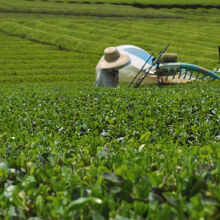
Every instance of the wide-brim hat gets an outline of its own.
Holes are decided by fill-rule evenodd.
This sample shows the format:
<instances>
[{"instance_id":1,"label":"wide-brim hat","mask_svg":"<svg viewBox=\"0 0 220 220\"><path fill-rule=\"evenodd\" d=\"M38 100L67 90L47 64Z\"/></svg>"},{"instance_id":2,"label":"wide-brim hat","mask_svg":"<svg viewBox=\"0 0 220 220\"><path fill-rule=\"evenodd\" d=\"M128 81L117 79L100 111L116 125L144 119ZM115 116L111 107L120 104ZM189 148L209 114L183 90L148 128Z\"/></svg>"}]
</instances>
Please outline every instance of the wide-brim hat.
<instances>
[{"instance_id":1,"label":"wide-brim hat","mask_svg":"<svg viewBox=\"0 0 220 220\"><path fill-rule=\"evenodd\" d=\"M100 60L98 64L98 67L102 69L109 69L118 68L123 66L129 62L130 60L129 56L125 54L120 54L117 48L115 47L109 47L104 50L104 55Z\"/></svg>"}]
</instances>

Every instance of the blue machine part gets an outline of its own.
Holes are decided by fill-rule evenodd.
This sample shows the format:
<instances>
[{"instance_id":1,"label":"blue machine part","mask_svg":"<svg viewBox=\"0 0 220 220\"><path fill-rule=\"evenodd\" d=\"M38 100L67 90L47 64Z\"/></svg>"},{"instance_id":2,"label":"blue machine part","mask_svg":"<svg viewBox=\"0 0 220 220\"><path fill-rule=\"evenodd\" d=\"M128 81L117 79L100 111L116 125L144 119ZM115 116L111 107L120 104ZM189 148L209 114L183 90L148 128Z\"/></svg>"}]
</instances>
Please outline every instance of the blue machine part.
<instances>
[{"instance_id":1,"label":"blue machine part","mask_svg":"<svg viewBox=\"0 0 220 220\"><path fill-rule=\"evenodd\" d=\"M202 78L203 80L206 76L210 76L210 78L219 79L220 79L220 76L218 75L214 72L209 70L197 65L193 64L184 63L180 63L180 67L181 69L185 69L187 71L189 70L194 71L198 73L202 73L204 76ZM190 76L193 77L191 76L192 72L191 72Z\"/></svg>"},{"instance_id":2,"label":"blue machine part","mask_svg":"<svg viewBox=\"0 0 220 220\"><path fill-rule=\"evenodd\" d=\"M183 77L185 80L189 72L189 80L191 80L193 75L193 72L196 72L196 78L193 79L197 80L199 79L199 75L202 74L201 80L204 80L208 75L210 78L211 79L220 79L220 76L214 72L210 70L204 68L200 66L194 64L184 63L180 62L182 63L164 63L159 65L159 69L167 70L167 76L171 75L170 74L170 70L174 71L174 75L173 78L175 78L177 68L179 71L179 77L177 78L180 78L183 72Z\"/></svg>"},{"instance_id":3,"label":"blue machine part","mask_svg":"<svg viewBox=\"0 0 220 220\"><path fill-rule=\"evenodd\" d=\"M126 52L131 54L143 60L144 61L146 61L150 56L150 54L143 50L139 48L131 47L129 48L125 48L124 51L126 51ZM150 60L149 58L148 64L151 65L152 65L153 56Z\"/></svg>"}]
</instances>

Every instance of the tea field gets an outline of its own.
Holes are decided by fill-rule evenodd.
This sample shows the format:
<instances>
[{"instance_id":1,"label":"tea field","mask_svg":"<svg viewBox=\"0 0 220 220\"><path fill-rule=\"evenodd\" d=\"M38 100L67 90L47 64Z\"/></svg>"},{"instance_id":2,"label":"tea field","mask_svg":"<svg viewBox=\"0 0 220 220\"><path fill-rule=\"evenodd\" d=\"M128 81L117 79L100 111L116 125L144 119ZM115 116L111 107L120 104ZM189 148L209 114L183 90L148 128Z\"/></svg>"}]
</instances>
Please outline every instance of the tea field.
<instances>
[{"instance_id":1,"label":"tea field","mask_svg":"<svg viewBox=\"0 0 220 220\"><path fill-rule=\"evenodd\" d=\"M89 4L87 3L94 4L125 4L132 5L136 4L143 5L173 5L171 4L180 5L197 5L195 4L204 5L216 5L220 6L219 1L215 0L208 0L210 1L202 0L177 0L156 0L158 1L152 0L86 0L88 1L82 0L33 0L36 1L50 2L63 3L61 2L68 3L82 3ZM29 1L34 1L32 0L26 0Z\"/></svg>"},{"instance_id":2,"label":"tea field","mask_svg":"<svg viewBox=\"0 0 220 220\"><path fill-rule=\"evenodd\" d=\"M215 8L207 10L203 8L184 10L175 8L171 10L169 9L140 8L134 7L127 5L123 5L112 4L87 4L78 2L72 3L65 2L61 1L55 2L43 1L33 0L35 1L21 0L9 0L11 1L4 0L0 0L0 12L3 12L7 14L14 12L18 13L19 18L24 17L19 13L25 13L29 14L33 13L42 15L49 14L49 15L53 14L61 16L62 15L81 16L85 15L86 16L109 17L124 17L128 18L132 17L137 18L171 18L175 19L180 18L187 18L192 20L197 19L200 15L201 20L205 21L211 19L216 20L216 14L218 19L219 11L219 3L215 0L206 2L217 7ZM203 6L205 6L204 1L199 3Z\"/></svg>"},{"instance_id":3,"label":"tea field","mask_svg":"<svg viewBox=\"0 0 220 220\"><path fill-rule=\"evenodd\" d=\"M180 219L219 218L219 180L220 174L219 159L220 155L219 140L220 136L219 121L219 83L215 82L161 87L144 87L138 90L123 88L115 90L105 89L101 90L92 88L81 83L77 86L70 82L46 84L26 84L2 85L1 90L1 118L0 122L1 158L1 191L0 198L1 216L25 218L32 217L57 219L64 218L88 219L107 218L120 219L165 218Z\"/></svg>"},{"instance_id":4,"label":"tea field","mask_svg":"<svg viewBox=\"0 0 220 220\"><path fill-rule=\"evenodd\" d=\"M1 77L0 82L22 82L41 81L45 82L58 81L78 81L85 80L88 82L93 82L95 77L94 70L96 65L105 48L112 45L132 44L140 47L151 53L154 51L158 52L169 42L171 45L168 51L179 53L179 60L200 65L212 69L218 67L218 51L220 27L219 23L204 21L181 19L176 20L172 18L167 21L163 19L153 18L150 23L148 19L132 18L124 20L124 18L104 18L100 19L96 17L88 18L84 16L79 18L68 16L62 16L58 19L53 15L37 15L17 14L13 13L7 15L3 13L0 24L0 38L2 46L0 53L0 60L1 64L0 73ZM181 26L186 27L182 31L176 32ZM140 31L144 35L137 35ZM212 17L217 19L217 14ZM210 33L211 37L206 33Z\"/></svg>"},{"instance_id":5,"label":"tea field","mask_svg":"<svg viewBox=\"0 0 220 220\"><path fill-rule=\"evenodd\" d=\"M141 47L149 52L158 52L168 43L172 44L167 51L179 53L179 60L196 64L212 69L219 67L218 51L220 28L218 9L196 9L192 10L170 9L140 9L123 5L63 3L50 1L0 0L0 163L0 219L113 219L119 220L134 219L220 219L220 105L220 90L219 81L196 82L185 84L160 86L152 85L148 86L144 85L137 89L127 88L127 84L121 84L119 89L97 88L93 86L95 78L95 67L105 47L126 44L131 44Z\"/></svg>"}]
</instances>

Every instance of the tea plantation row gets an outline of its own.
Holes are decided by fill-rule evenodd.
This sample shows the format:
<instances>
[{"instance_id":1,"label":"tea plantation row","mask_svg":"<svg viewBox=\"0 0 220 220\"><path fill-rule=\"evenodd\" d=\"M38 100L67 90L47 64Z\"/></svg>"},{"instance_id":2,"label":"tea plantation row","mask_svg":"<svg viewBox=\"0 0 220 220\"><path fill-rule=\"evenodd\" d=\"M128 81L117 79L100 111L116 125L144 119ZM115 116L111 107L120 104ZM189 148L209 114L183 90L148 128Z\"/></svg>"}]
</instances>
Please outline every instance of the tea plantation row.
<instances>
[{"instance_id":1,"label":"tea plantation row","mask_svg":"<svg viewBox=\"0 0 220 220\"><path fill-rule=\"evenodd\" d=\"M140 219L219 219L220 189L219 185L220 171L219 161L220 155L220 116L219 97L220 89L218 81L159 87L155 86L144 86L138 89L127 89L125 84L118 89L102 89L94 88L95 66L107 45L134 44L150 52L160 51L165 44L170 43L169 52L178 52L180 61L187 61L212 69L218 66L218 58L217 49L220 31L218 10L144 10L126 6L83 4L72 4L35 1L14 0L6 1L0 0L0 116L0 218L11 219ZM82 17L77 15L96 15L100 17Z\"/></svg>"},{"instance_id":2,"label":"tea plantation row","mask_svg":"<svg viewBox=\"0 0 220 220\"><path fill-rule=\"evenodd\" d=\"M201 21L169 20L169 22L159 19L150 20L134 19L124 21L120 18L107 18L103 19L82 17L78 18L71 17L65 18L54 18L54 16L41 16L40 18L36 15L24 16L24 18L18 18L15 13L4 17L0 23L0 29L2 32L0 36L2 47L0 51L0 66L1 82L17 82L56 81L60 80L65 81L79 81L86 80L90 82L94 81L95 75L95 66L103 52L104 48L123 44L132 44L140 47L149 52L159 52L167 43L171 44L168 52L177 52L179 55L179 60L196 64L212 69L218 66L218 54L217 49L219 37L220 29L219 23L214 23L208 22L209 25ZM186 28L180 32L176 32L183 24ZM136 34L139 32L145 34L142 36ZM206 35L209 31L210 36Z\"/></svg>"},{"instance_id":3,"label":"tea plantation row","mask_svg":"<svg viewBox=\"0 0 220 220\"><path fill-rule=\"evenodd\" d=\"M110 17L126 17L130 18L134 17L139 18L175 18L173 19L183 18L187 17L193 20L199 16L203 21L206 20L215 19L215 15L219 16L219 9L210 9L206 10L201 8L191 10L171 9L156 9L148 8L142 9L134 7L124 5L104 4L85 4L79 3L71 4L60 1L58 3L54 2L40 1L12 0L8 1L4 0L0 0L0 12L4 12L6 17L8 12L12 13L13 12L26 13L30 14L35 13L44 15L47 14L69 16L87 16ZM23 15L17 17L20 18L27 15ZM212 4L209 0L208 4Z\"/></svg>"},{"instance_id":4,"label":"tea plantation row","mask_svg":"<svg viewBox=\"0 0 220 220\"><path fill-rule=\"evenodd\" d=\"M203 218L208 219L219 219L219 208L220 196L219 187L220 169L219 165L220 147L219 83L215 82L160 87L144 87L137 90L124 88L114 90L93 88L80 84L65 83L53 84L23 84L16 86L3 85L0 91L0 140L1 144L0 153L1 157L0 166L0 215L7 217L17 216L21 218L32 217L58 219L62 218L89 219L101 219L105 218L124 219L128 218L137 219L149 218L154 219L182 219L186 218L195 219Z\"/></svg>"},{"instance_id":5,"label":"tea plantation row","mask_svg":"<svg viewBox=\"0 0 220 220\"><path fill-rule=\"evenodd\" d=\"M94 56L90 55L86 55L81 53L73 53L66 51L59 51L56 47L52 46L37 44L30 41L25 40L18 38L8 36L4 34L0 34L0 41L2 46L0 52L0 82L4 83L7 82L27 82L62 81L76 81L94 80L94 76L92 74L94 67L93 63ZM79 59L81 63L83 62L84 67L82 69L82 65L78 63ZM73 74L73 68L76 73L79 72L80 74ZM87 73L90 72L90 75Z\"/></svg>"},{"instance_id":6,"label":"tea plantation row","mask_svg":"<svg viewBox=\"0 0 220 220\"><path fill-rule=\"evenodd\" d=\"M153 0L85 0L87 1L83 0L33 0L36 1L50 2L59 3L94 3L92 4L108 3L127 4L131 5L135 4L148 5L169 5L173 4L180 5L194 5L198 4L203 5L219 5L219 1L215 0L208 0L210 1L202 0L192 0L194 1L188 0L165 0L161 0L157 1ZM34 1L32 0L26 0L29 1Z\"/></svg>"}]
</instances>

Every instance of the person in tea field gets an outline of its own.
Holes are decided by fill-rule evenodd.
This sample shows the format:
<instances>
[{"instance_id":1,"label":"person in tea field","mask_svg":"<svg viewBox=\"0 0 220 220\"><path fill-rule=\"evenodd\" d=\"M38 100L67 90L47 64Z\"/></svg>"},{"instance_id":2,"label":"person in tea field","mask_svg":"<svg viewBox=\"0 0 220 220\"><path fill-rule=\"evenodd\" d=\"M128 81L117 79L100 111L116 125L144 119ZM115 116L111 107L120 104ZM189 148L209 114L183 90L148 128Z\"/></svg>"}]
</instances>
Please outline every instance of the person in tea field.
<instances>
[{"instance_id":1,"label":"person in tea field","mask_svg":"<svg viewBox=\"0 0 220 220\"><path fill-rule=\"evenodd\" d=\"M101 58L96 67L96 77L95 86L98 87L109 87L116 88L118 87L119 77L119 69L123 67L130 62L130 59L128 55L124 54L120 54L120 53L116 47L109 47L104 50L104 56Z\"/></svg>"}]
</instances>

